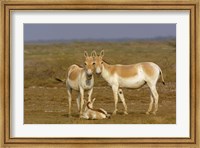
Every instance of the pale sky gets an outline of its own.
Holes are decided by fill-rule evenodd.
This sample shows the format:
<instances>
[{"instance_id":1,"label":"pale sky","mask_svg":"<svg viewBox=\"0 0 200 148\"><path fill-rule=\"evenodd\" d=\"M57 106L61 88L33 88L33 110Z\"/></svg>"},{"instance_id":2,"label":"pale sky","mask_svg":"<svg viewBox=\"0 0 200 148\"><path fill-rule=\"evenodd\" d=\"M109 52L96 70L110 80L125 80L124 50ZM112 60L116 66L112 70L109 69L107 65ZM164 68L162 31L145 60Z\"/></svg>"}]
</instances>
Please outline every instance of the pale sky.
<instances>
[{"instance_id":1,"label":"pale sky","mask_svg":"<svg viewBox=\"0 0 200 148\"><path fill-rule=\"evenodd\" d=\"M88 40L86 39L98 40L121 39L125 38L130 39L148 39L162 37L176 37L176 24L24 24L24 38L25 42L43 40L41 41L58 40Z\"/></svg>"}]
</instances>

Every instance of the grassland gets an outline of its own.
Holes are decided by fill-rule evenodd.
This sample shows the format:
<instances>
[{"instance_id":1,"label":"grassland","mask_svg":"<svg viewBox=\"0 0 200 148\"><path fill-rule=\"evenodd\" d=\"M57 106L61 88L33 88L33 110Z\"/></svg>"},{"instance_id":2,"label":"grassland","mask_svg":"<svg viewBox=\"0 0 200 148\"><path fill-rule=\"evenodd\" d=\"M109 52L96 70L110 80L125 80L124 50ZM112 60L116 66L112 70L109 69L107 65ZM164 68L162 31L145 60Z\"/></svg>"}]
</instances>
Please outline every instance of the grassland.
<instances>
[{"instance_id":1,"label":"grassland","mask_svg":"<svg viewBox=\"0 0 200 148\"><path fill-rule=\"evenodd\" d=\"M148 40L134 41L112 42L94 42L94 41L59 43L43 43L25 44L24 49L24 79L25 77L24 86L25 89L24 94L24 113L25 123L36 124L54 124L67 123L65 124L75 123L79 124L84 123L90 124L94 123L101 124L126 123L143 124L167 124L176 123L176 45L174 39L168 39L166 40ZM121 101L119 104L119 114L118 114L110 119L102 120L87 120L79 119L75 100L77 93L73 93L73 103L72 118L68 118L67 108L68 108L65 85L54 80L54 77L65 78L66 70L70 65L75 63L81 65L84 59L83 52L86 49L89 53L94 49L99 53L101 49L105 49L105 60L113 64L130 64L147 61L154 62L160 66L163 72L166 83L165 87L159 80L157 87L160 96L159 105L159 110L157 116L144 114L148 107L149 101L149 90L147 86L136 90L124 89L125 98L128 105L128 110L129 114L125 116L122 114L123 108ZM93 96L96 98L95 107L96 108L102 107L110 113L113 111L114 107L113 95L111 89L104 80L100 77L95 76L95 84Z\"/></svg>"}]
</instances>

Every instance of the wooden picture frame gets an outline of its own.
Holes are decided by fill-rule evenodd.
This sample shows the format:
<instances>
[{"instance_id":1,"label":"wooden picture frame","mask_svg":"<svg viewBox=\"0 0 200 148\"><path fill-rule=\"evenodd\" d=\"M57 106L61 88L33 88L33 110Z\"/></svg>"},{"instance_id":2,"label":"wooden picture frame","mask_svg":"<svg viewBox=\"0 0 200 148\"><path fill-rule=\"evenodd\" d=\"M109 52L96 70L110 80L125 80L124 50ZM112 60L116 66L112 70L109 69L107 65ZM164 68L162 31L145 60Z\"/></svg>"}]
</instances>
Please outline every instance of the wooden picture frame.
<instances>
[{"instance_id":1,"label":"wooden picture frame","mask_svg":"<svg viewBox=\"0 0 200 148\"><path fill-rule=\"evenodd\" d=\"M16 146L50 146L54 145L67 146L87 146L89 143L91 147L100 145L113 146L119 144L121 144L117 146L137 146L147 146L152 147L171 146L175 147L182 146L186 146L199 147L199 129L200 125L199 112L200 111L199 100L200 94L198 90L199 88L199 49L200 45L199 36L199 1L194 0L190 1L182 1L178 0L174 1L142 1L129 0L117 1L112 0L110 1L103 1L99 0L95 1L90 0L86 1L64 1L60 0L56 1L46 0L38 1L30 0L26 1L24 0L20 1L16 0L6 1L8 0L2 0L1 2L1 48L0 52L1 66L1 78L0 76L1 84L1 88L0 92L1 96L1 115L1 146L5 147ZM11 11L16 11L18 10L145 10L143 11L150 10L167 10L171 11L174 10L179 11L186 10L190 11L190 93L190 138L25 138L11 138L10 135L10 86L10 39L10 17Z\"/></svg>"}]
</instances>

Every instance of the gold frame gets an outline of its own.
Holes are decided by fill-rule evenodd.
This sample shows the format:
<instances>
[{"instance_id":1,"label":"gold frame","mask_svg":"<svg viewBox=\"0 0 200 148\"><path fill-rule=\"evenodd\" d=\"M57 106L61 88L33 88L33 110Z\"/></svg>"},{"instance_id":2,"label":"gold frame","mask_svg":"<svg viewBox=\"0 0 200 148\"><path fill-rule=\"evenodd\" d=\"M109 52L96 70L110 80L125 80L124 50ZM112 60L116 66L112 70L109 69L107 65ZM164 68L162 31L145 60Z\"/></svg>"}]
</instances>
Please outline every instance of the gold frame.
<instances>
[{"instance_id":1,"label":"gold frame","mask_svg":"<svg viewBox=\"0 0 200 148\"><path fill-rule=\"evenodd\" d=\"M199 100L200 93L198 92L199 86L199 57L200 59L199 50L200 45L199 36L199 5L199 0L182 1L182 0L169 1L165 0L157 1L159 0L143 0L139 1L135 0L120 0L116 1L112 0L109 1L101 0L94 1L90 0L79 1L79 0L72 1L56 0L58 1L48 0L20 0L22 1L14 0L0 0L1 8L0 14L1 18L0 23L1 27L0 48L1 46L0 55L0 67L1 73L0 77L1 87L0 91L1 101L0 116L1 122L0 131L1 147L20 146L46 146L44 147L52 146L52 144L58 144L60 146L70 146L70 147L79 145L83 147L86 146L83 144L88 144L92 147L100 145L113 146L128 146L132 147L134 146L138 147L145 146L153 147L170 146L176 147L179 146L195 147L199 147L199 134L200 120L199 115L200 109ZM184 10L190 10L190 81L190 116L190 138L108 138L52 138L11 138L10 135L10 61L10 17L11 11L16 10L68 10L66 9L75 10L145 10L175 10L179 11Z\"/></svg>"}]
</instances>

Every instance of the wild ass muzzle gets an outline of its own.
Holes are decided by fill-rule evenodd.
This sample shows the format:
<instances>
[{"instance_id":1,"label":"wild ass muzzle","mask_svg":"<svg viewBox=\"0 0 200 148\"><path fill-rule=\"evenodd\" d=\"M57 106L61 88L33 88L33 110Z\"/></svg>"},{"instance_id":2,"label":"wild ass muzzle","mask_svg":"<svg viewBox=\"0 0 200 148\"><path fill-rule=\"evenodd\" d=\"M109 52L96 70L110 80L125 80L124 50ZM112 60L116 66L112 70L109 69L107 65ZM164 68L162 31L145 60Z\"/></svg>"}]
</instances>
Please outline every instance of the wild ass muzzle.
<instances>
[{"instance_id":1,"label":"wild ass muzzle","mask_svg":"<svg viewBox=\"0 0 200 148\"><path fill-rule=\"evenodd\" d=\"M148 114L152 111L153 103L155 104L154 109L152 113L155 115L158 109L158 104L159 96L157 92L156 85L159 78L161 74L161 76L163 84L165 84L162 72L159 66L152 62L145 62L129 65L123 65L119 64L115 65L111 65L104 61L103 58L104 54L104 50L102 50L98 56L94 50L91 55L95 58L95 64L96 74L101 74L101 75L109 84L112 88L114 97L114 102L115 108L113 112L114 116L117 112L118 96L119 96L123 104L124 108L124 114L128 114L127 111L127 107L123 93L122 89L119 88L130 88L137 89L145 85L146 83L149 87L151 92L150 95L150 102L149 107L146 113L147 114Z\"/></svg>"},{"instance_id":2,"label":"wild ass muzzle","mask_svg":"<svg viewBox=\"0 0 200 148\"><path fill-rule=\"evenodd\" d=\"M69 67L68 70L66 78L66 84L68 97L69 109L69 116L71 116L71 110L72 94L72 90L78 91L79 92L78 96L76 100L78 109L80 113L80 117L82 115L83 111L84 99L84 95L85 91L88 91L88 101L91 101L91 96L93 91L94 81L93 73L94 69L94 60L92 56L89 56L87 52L85 50L84 54L85 58L84 66L82 67L78 65L74 64ZM64 80L57 79L55 80L62 81Z\"/></svg>"},{"instance_id":3,"label":"wild ass muzzle","mask_svg":"<svg viewBox=\"0 0 200 148\"><path fill-rule=\"evenodd\" d=\"M95 99L95 97L90 103L90 101L86 103L86 105L85 109L83 113L83 116L81 118L87 119L90 120L88 119L96 120L110 118L110 116L105 110L101 108L97 109L94 109L93 106Z\"/></svg>"}]
</instances>

